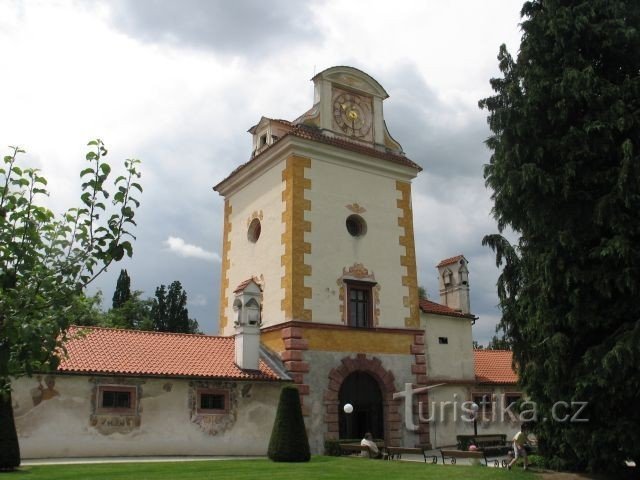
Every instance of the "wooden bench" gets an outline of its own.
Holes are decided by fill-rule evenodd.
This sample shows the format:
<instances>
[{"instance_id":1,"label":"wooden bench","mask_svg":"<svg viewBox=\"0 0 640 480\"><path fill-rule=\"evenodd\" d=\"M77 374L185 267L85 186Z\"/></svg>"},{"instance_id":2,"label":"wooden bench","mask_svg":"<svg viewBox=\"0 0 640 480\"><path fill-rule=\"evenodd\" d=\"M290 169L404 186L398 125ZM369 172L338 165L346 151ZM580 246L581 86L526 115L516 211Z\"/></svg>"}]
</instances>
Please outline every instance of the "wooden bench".
<instances>
[{"instance_id":1,"label":"wooden bench","mask_svg":"<svg viewBox=\"0 0 640 480\"><path fill-rule=\"evenodd\" d=\"M480 435L458 435L457 438L458 442L457 445L457 449L465 452L470 444L475 444L480 449L484 449L488 447L500 447L509 446L505 434L482 434Z\"/></svg>"},{"instance_id":2,"label":"wooden bench","mask_svg":"<svg viewBox=\"0 0 640 480\"><path fill-rule=\"evenodd\" d=\"M369 447L365 445L355 444L340 444L341 451L343 455L352 455L355 453L359 453L361 456L365 451L368 458L374 458L371 451Z\"/></svg>"},{"instance_id":3,"label":"wooden bench","mask_svg":"<svg viewBox=\"0 0 640 480\"><path fill-rule=\"evenodd\" d=\"M458 458L463 458L483 460L487 466L488 462L484 452L481 450L472 451L450 450L440 450L443 462L445 465L447 457L450 459L450 463L455 465Z\"/></svg>"},{"instance_id":4,"label":"wooden bench","mask_svg":"<svg viewBox=\"0 0 640 480\"><path fill-rule=\"evenodd\" d=\"M437 463L437 456L433 455L427 455L426 450L422 448L396 447L387 447L386 450L388 460L401 460L403 454L422 455L424 459L425 463L429 460L433 463Z\"/></svg>"}]
</instances>

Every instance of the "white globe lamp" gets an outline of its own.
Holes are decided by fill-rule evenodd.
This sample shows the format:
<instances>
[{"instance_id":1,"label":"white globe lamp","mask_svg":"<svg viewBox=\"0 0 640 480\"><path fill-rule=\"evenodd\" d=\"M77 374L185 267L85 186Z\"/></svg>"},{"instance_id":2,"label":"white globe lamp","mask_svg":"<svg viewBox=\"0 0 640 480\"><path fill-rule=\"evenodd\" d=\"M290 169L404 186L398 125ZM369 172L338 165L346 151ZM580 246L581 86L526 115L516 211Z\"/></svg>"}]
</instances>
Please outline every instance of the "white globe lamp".
<instances>
[{"instance_id":1,"label":"white globe lamp","mask_svg":"<svg viewBox=\"0 0 640 480\"><path fill-rule=\"evenodd\" d=\"M344 405L343 409L346 414L349 414L353 412L353 405L349 403L348 403Z\"/></svg>"}]
</instances>

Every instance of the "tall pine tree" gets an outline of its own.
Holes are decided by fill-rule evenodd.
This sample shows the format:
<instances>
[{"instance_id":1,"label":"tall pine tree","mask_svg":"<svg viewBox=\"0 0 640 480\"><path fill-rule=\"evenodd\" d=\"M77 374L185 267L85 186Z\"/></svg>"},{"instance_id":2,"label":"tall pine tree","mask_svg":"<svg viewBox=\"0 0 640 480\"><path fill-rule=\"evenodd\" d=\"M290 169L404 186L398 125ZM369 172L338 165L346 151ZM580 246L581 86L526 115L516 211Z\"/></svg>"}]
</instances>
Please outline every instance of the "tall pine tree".
<instances>
[{"instance_id":1,"label":"tall pine tree","mask_svg":"<svg viewBox=\"0 0 640 480\"><path fill-rule=\"evenodd\" d=\"M116 309L122 307L123 304L131 298L130 282L130 278L128 274L126 269L122 269L119 276L117 280L116 288L112 300L112 308Z\"/></svg>"},{"instance_id":2,"label":"tall pine tree","mask_svg":"<svg viewBox=\"0 0 640 480\"><path fill-rule=\"evenodd\" d=\"M151 309L151 317L153 324L153 330L165 332L184 333L199 333L198 321L190 319L187 307L187 295L179 281L175 281L170 284L168 291L164 284L156 288L155 297Z\"/></svg>"},{"instance_id":3,"label":"tall pine tree","mask_svg":"<svg viewBox=\"0 0 640 480\"><path fill-rule=\"evenodd\" d=\"M504 267L497 286L503 312L502 325L513 348L521 382L538 407L539 417L535 428L542 452L554 466L574 469L619 470L626 458L640 459L640 301L640 146L640 5L638 1L595 0L581 1L537 0L523 4L522 43L516 60L502 46L498 57L502 77L490 80L496 94L479 102L489 113L489 124L493 134L486 142L493 153L484 173L487 185L493 190L494 210L500 233L509 228L520 238L514 246L499 234L486 236L483 242L494 248L498 265ZM579 416L589 422L570 421L577 408L558 406L557 401L589 403ZM557 421L568 414L567 421Z\"/></svg>"}]
</instances>

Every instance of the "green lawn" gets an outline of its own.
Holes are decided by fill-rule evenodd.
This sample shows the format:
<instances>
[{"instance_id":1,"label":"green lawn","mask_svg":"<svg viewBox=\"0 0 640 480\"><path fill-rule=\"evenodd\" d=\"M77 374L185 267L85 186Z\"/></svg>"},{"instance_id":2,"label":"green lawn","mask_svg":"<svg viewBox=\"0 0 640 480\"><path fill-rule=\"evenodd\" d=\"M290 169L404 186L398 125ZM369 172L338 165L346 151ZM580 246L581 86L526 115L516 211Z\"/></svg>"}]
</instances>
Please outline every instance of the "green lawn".
<instances>
[{"instance_id":1,"label":"green lawn","mask_svg":"<svg viewBox=\"0 0 640 480\"><path fill-rule=\"evenodd\" d=\"M415 480L421 478L432 480L465 479L524 479L533 480L538 478L537 474L522 471L519 466L510 472L505 469L466 466L434 465L414 462L394 461L383 461L355 458L326 457L318 456L312 458L312 462L295 464L275 463L268 460L234 460L177 462L62 465L22 467L18 472L0 474L0 480L10 480L19 479L38 480L123 479L147 480L168 479L247 479L264 478L276 480L287 479L297 480L332 479L351 479L362 478L366 480Z\"/></svg>"}]
</instances>

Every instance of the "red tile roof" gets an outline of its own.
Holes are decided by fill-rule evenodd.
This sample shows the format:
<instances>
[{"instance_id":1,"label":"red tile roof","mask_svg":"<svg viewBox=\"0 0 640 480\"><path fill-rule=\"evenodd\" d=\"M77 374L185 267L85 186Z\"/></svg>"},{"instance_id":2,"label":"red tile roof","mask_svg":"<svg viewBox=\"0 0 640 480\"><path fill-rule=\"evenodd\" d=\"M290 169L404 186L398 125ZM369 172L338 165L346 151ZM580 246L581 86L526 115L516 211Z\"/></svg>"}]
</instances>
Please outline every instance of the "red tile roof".
<instances>
[{"instance_id":1,"label":"red tile roof","mask_svg":"<svg viewBox=\"0 0 640 480\"><path fill-rule=\"evenodd\" d=\"M439 262L436 268L447 265L453 264L464 258L464 256L462 255L456 255L458 256L451 257L443 260Z\"/></svg>"},{"instance_id":2,"label":"red tile roof","mask_svg":"<svg viewBox=\"0 0 640 480\"><path fill-rule=\"evenodd\" d=\"M478 383L501 384L514 384L518 382L518 377L512 366L513 362L512 352L507 350L474 350L474 366L476 379Z\"/></svg>"},{"instance_id":3,"label":"red tile roof","mask_svg":"<svg viewBox=\"0 0 640 480\"><path fill-rule=\"evenodd\" d=\"M282 379L274 369L261 359L258 371L242 370L234 364L235 350L233 337L223 337L129 330L95 327L71 327L69 334L70 339L65 343L67 354L58 367L59 372L105 374L220 378L244 380L278 380Z\"/></svg>"},{"instance_id":4,"label":"red tile roof","mask_svg":"<svg viewBox=\"0 0 640 480\"><path fill-rule=\"evenodd\" d=\"M354 142L346 139L324 135L320 129L305 125L295 125L285 122L293 125L292 129L280 138L274 145L280 142L285 138L289 136L293 136L304 139L334 146L391 162L413 168L418 171L422 171L422 167L410 160L406 156L388 151L383 151ZM245 163L238 166L224 179L217 184L213 188L216 192L220 185L250 164L255 162L271 147L266 147ZM277 121L286 124L282 119Z\"/></svg>"},{"instance_id":5,"label":"red tile roof","mask_svg":"<svg viewBox=\"0 0 640 480\"><path fill-rule=\"evenodd\" d=\"M459 311L453 309L447 306L425 299L420 299L419 304L420 308L423 312L428 313L466 318L476 318L471 314L465 314Z\"/></svg>"},{"instance_id":6,"label":"red tile roof","mask_svg":"<svg viewBox=\"0 0 640 480\"><path fill-rule=\"evenodd\" d=\"M233 293L237 293L244 290L251 282L253 282L257 284L259 286L252 277L240 283L233 292Z\"/></svg>"}]
</instances>

